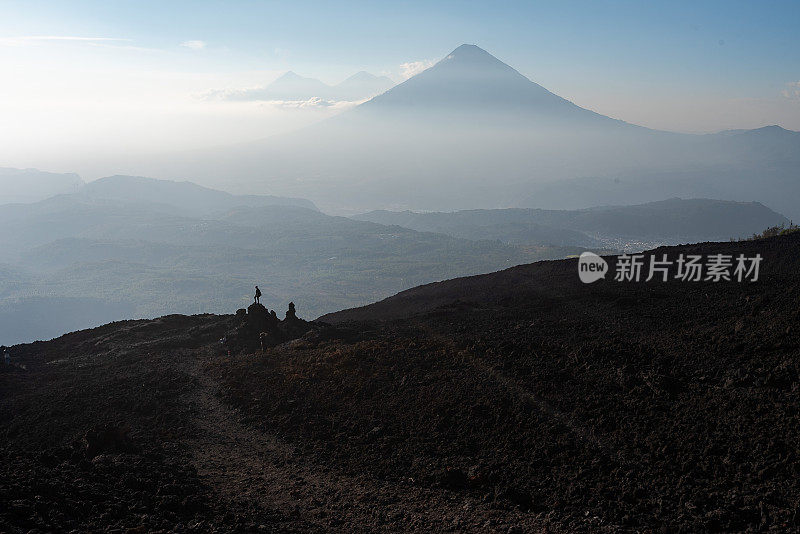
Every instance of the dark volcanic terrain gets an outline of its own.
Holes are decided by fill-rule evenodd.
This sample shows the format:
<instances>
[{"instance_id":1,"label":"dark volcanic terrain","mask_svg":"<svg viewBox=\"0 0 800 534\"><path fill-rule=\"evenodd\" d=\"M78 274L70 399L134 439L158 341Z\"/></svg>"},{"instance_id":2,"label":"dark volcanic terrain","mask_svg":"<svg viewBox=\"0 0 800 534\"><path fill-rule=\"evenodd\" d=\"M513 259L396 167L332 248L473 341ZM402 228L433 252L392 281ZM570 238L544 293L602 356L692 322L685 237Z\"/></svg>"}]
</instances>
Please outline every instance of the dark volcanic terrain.
<instances>
[{"instance_id":1,"label":"dark volcanic terrain","mask_svg":"<svg viewBox=\"0 0 800 534\"><path fill-rule=\"evenodd\" d=\"M800 232L771 239L662 248L647 254L762 254L761 274L758 282L615 282L612 276L588 286L577 280L577 259L541 262L494 273L421 286L370 306L328 315L313 323L287 320L275 327L259 309L236 315L169 316L150 321L124 321L12 349L12 364L0 373L0 532L111 530L123 531L453 531L506 532L645 531L682 532L788 531L800 527L800 422L798 414L800 383ZM264 351L259 348L259 320L271 328Z\"/></svg>"}]
</instances>

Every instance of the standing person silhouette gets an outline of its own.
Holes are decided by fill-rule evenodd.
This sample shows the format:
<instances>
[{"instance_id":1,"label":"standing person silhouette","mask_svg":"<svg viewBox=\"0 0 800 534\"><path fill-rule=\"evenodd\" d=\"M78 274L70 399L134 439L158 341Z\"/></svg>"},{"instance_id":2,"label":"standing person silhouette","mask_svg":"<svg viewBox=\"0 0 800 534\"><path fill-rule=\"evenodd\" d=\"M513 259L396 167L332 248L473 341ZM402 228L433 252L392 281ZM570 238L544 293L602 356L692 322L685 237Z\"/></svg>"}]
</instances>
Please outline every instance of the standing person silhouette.
<instances>
[{"instance_id":1,"label":"standing person silhouette","mask_svg":"<svg viewBox=\"0 0 800 534\"><path fill-rule=\"evenodd\" d=\"M254 297L255 303L260 303L260 298L262 294L260 290L256 284L255 289L255 295Z\"/></svg>"}]
</instances>

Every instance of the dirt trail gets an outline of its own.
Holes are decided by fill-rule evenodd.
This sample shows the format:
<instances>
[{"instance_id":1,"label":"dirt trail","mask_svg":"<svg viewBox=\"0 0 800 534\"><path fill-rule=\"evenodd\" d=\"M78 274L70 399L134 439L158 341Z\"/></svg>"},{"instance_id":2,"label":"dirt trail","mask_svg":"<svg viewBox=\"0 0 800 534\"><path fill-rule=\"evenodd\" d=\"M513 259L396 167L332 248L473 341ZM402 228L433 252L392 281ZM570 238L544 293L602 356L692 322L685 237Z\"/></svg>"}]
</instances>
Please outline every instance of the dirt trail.
<instances>
[{"instance_id":1,"label":"dirt trail","mask_svg":"<svg viewBox=\"0 0 800 534\"><path fill-rule=\"evenodd\" d=\"M545 530L536 518L518 511L496 509L472 496L445 490L419 488L410 481L400 484L340 473L300 455L289 445L272 436L239 422L240 415L216 396L216 385L201 372L203 361L212 356L209 350L187 361L188 371L197 380L197 387L184 399L195 415L196 436L187 442L191 461L204 481L231 507L253 511L259 509L286 530L319 531L417 531L476 530L493 532L537 532Z\"/></svg>"}]
</instances>

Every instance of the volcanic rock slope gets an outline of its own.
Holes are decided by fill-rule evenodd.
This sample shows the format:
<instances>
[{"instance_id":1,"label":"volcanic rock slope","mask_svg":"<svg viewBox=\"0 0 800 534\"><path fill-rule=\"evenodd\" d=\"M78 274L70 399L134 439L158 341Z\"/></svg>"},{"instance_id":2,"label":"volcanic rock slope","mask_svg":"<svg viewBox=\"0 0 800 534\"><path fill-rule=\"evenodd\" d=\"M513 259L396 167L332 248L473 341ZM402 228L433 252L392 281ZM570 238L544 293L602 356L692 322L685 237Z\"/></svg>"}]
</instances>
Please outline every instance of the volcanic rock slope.
<instances>
[{"instance_id":1,"label":"volcanic rock slope","mask_svg":"<svg viewBox=\"0 0 800 534\"><path fill-rule=\"evenodd\" d=\"M0 373L0 501L0 531L103 529L159 530L572 532L579 531L784 531L797 529L800 521L798 393L800 386L800 277L800 233L765 240L691 245L659 249L648 254L742 254L763 256L758 282L617 282L609 278L587 286L578 281L576 260L541 262L490 274L422 286L370 306L322 317L304 337L265 350L239 349L258 342L237 343L242 316L170 316L151 321L127 321L67 335L50 342L12 347L12 366Z\"/></svg>"}]
</instances>

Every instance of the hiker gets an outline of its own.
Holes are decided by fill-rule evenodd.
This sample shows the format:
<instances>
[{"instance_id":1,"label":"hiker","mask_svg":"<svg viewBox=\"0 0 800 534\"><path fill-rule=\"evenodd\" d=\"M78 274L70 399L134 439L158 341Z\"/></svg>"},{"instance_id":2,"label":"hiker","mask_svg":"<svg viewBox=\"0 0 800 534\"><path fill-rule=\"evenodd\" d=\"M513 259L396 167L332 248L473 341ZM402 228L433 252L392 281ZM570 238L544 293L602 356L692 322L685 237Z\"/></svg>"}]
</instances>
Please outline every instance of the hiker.
<instances>
[{"instance_id":1,"label":"hiker","mask_svg":"<svg viewBox=\"0 0 800 534\"><path fill-rule=\"evenodd\" d=\"M260 290L256 284L255 289L255 298L254 296L255 303L260 303L260 298L262 294Z\"/></svg>"},{"instance_id":2,"label":"hiker","mask_svg":"<svg viewBox=\"0 0 800 534\"><path fill-rule=\"evenodd\" d=\"M10 365L10 355L9 351L7 347L3 347L5 365Z\"/></svg>"}]
</instances>

